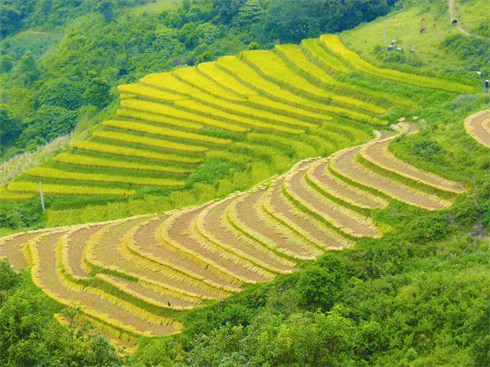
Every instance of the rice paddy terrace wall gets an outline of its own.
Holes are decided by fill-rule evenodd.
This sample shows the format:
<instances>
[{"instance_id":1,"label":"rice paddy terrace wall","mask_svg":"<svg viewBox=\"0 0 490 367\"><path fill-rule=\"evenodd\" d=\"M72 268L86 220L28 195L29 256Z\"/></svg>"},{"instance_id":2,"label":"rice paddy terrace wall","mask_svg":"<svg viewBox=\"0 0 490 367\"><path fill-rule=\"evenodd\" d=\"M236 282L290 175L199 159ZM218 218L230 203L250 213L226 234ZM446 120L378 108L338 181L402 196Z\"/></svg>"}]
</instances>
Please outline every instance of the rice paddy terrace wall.
<instances>
[{"instance_id":1,"label":"rice paddy terrace wall","mask_svg":"<svg viewBox=\"0 0 490 367\"><path fill-rule=\"evenodd\" d=\"M246 164L256 155L274 157L277 152L303 158L287 172L255 186L252 190L194 207L113 221L17 234L0 239L0 256L8 257L16 269L30 267L33 280L47 295L65 305L78 304L87 318L93 320L113 339L135 340L138 336L167 335L180 332L182 311L241 292L243 285L272 280L276 275L294 272L304 261L313 260L324 252L353 246L363 236L380 237L383 229L370 216L372 210L385 208L393 199L431 211L449 207L454 197L465 191L461 185L412 166L398 159L388 151L388 143L400 133L413 133L418 129L415 124L402 123L376 133L376 138L364 144L368 136L361 124L366 123L381 127L388 123L379 117L391 104L390 96L336 81L334 76L355 66L332 52L340 49L330 45L329 40L306 40L299 46L278 46L275 51L244 52L241 57L225 57L216 62L145 77L140 83L121 87L122 101L117 120L109 121L88 141L74 144L74 152L59 154L52 166L38 168L28 173L33 180L16 181L0 193L3 198L18 199L33 192L39 176L47 181L45 191L58 194L73 194L111 195L135 193L135 185L162 186L180 186L198 164L209 157ZM398 98L395 103L412 107L412 101ZM230 138L223 138L221 131L230 132Z\"/></svg>"}]
</instances>

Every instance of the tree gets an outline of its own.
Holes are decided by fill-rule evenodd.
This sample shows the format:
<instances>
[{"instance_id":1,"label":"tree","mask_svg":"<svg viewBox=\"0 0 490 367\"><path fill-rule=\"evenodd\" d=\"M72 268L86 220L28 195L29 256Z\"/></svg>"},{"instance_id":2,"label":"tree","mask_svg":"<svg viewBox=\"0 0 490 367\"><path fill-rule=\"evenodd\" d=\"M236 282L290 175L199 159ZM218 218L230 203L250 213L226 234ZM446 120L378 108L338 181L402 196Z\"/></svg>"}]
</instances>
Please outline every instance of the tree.
<instances>
[{"instance_id":1,"label":"tree","mask_svg":"<svg viewBox=\"0 0 490 367\"><path fill-rule=\"evenodd\" d=\"M187 48L191 48L196 44L198 39L198 35L197 26L193 22L185 24L180 30L179 33L179 39L184 43Z\"/></svg>"},{"instance_id":2,"label":"tree","mask_svg":"<svg viewBox=\"0 0 490 367\"><path fill-rule=\"evenodd\" d=\"M103 15L106 22L109 23L114 19L114 3L110 0L103 0L98 3L96 7L96 11L97 11Z\"/></svg>"},{"instance_id":3,"label":"tree","mask_svg":"<svg viewBox=\"0 0 490 367\"><path fill-rule=\"evenodd\" d=\"M10 264L9 260L3 257L0 261L0 308L4 303L15 289L21 282L21 278L20 274L16 273Z\"/></svg>"},{"instance_id":4,"label":"tree","mask_svg":"<svg viewBox=\"0 0 490 367\"><path fill-rule=\"evenodd\" d=\"M36 104L37 106L48 105L61 107L70 110L76 110L81 106L82 98L84 92L83 88L79 83L73 82L65 78L57 78L46 81L37 93Z\"/></svg>"},{"instance_id":5,"label":"tree","mask_svg":"<svg viewBox=\"0 0 490 367\"><path fill-rule=\"evenodd\" d=\"M213 331L208 335L202 335L195 339L191 356L188 360L190 366L309 366L346 366L353 365L353 350L355 345L354 332L354 323L335 312L331 312L327 315L320 313L307 313L292 314L287 317L264 312L255 318L251 325L245 328L241 326L235 326L229 323Z\"/></svg>"},{"instance_id":6,"label":"tree","mask_svg":"<svg viewBox=\"0 0 490 367\"><path fill-rule=\"evenodd\" d=\"M328 310L332 307L338 296L344 287L345 267L341 260L336 256L332 254L326 254L319 258L317 262L306 269L301 274L297 287L300 294L299 303L303 308L314 310L320 308L324 311Z\"/></svg>"},{"instance_id":7,"label":"tree","mask_svg":"<svg viewBox=\"0 0 490 367\"><path fill-rule=\"evenodd\" d=\"M259 0L248 0L240 9L238 14L234 20L239 26L246 25L253 23L258 21L260 17L264 10L261 5Z\"/></svg>"},{"instance_id":8,"label":"tree","mask_svg":"<svg viewBox=\"0 0 490 367\"><path fill-rule=\"evenodd\" d=\"M212 0L213 6L218 12L218 17L217 17L220 22L224 24L228 24L232 21L233 17L237 14L241 7L247 0Z\"/></svg>"},{"instance_id":9,"label":"tree","mask_svg":"<svg viewBox=\"0 0 490 367\"><path fill-rule=\"evenodd\" d=\"M110 96L110 84L104 78L96 77L91 80L90 84L83 97L86 104L91 104L101 109L108 105L111 99Z\"/></svg>"},{"instance_id":10,"label":"tree","mask_svg":"<svg viewBox=\"0 0 490 367\"><path fill-rule=\"evenodd\" d=\"M69 133L76 123L78 117L78 113L74 111L70 111L62 107L55 106L43 105L38 110L35 116L35 128L39 129L42 137L48 141L49 141L59 136Z\"/></svg>"},{"instance_id":11,"label":"tree","mask_svg":"<svg viewBox=\"0 0 490 367\"><path fill-rule=\"evenodd\" d=\"M13 66L13 64L12 57L9 55L5 55L1 57L0 58L0 72L5 73L6 73L10 72Z\"/></svg>"},{"instance_id":12,"label":"tree","mask_svg":"<svg viewBox=\"0 0 490 367\"><path fill-rule=\"evenodd\" d=\"M16 119L12 112L8 106L4 104L0 104L0 143L5 145L8 138L13 136L20 132L20 120Z\"/></svg>"},{"instance_id":13,"label":"tree","mask_svg":"<svg viewBox=\"0 0 490 367\"><path fill-rule=\"evenodd\" d=\"M466 366L490 366L490 333L489 329L490 321L490 301L487 296L485 300L479 300L470 310L469 319L465 324L463 328L466 332L465 337L468 339L467 342L470 346L470 353L472 360Z\"/></svg>"},{"instance_id":14,"label":"tree","mask_svg":"<svg viewBox=\"0 0 490 367\"><path fill-rule=\"evenodd\" d=\"M40 71L38 67L37 63L33 56L31 51L27 51L22 57L20 61L18 70L19 74L25 85L30 85L40 77Z\"/></svg>"},{"instance_id":15,"label":"tree","mask_svg":"<svg viewBox=\"0 0 490 367\"><path fill-rule=\"evenodd\" d=\"M0 5L0 36L5 37L15 32L20 28L22 16L22 12L17 9L11 5Z\"/></svg>"}]
</instances>

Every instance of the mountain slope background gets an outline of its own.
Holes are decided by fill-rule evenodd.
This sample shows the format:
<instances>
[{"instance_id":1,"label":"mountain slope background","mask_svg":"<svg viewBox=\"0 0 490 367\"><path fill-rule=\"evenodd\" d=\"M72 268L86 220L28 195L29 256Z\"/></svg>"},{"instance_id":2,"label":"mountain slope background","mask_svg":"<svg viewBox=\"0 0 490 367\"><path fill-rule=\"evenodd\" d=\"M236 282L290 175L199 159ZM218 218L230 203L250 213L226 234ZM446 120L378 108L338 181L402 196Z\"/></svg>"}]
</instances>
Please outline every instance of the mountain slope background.
<instances>
[{"instance_id":1,"label":"mountain slope background","mask_svg":"<svg viewBox=\"0 0 490 367\"><path fill-rule=\"evenodd\" d=\"M216 304L190 312L186 319L187 328L182 334L166 338L143 338L136 353L127 360L106 359L106 364L151 365L350 365L489 365L488 307L488 231L490 220L489 152L465 133L463 122L468 115L490 108L490 98L484 93L456 96L444 92L421 94L410 87L349 72L338 79L412 98L421 105L413 111L396 107L387 114L392 122L400 118L424 120L418 134L400 136L389 147L400 158L449 179L468 183L468 192L458 198L452 207L441 212L427 213L398 203L373 214L394 228L392 234L382 239L365 239L358 242L355 248L328 254L292 275L281 276L272 282L248 287L243 293ZM424 74L441 76L481 88L481 81L473 69L480 69L485 76L485 46L484 21L476 26L465 19L464 28L476 32L474 36L461 35L448 25L438 26L448 32L419 35L420 16L432 15L428 7L414 10L408 1L390 16L397 17L393 24L410 25L398 35L400 45L412 45L415 55L380 52L379 34L381 19L341 35L344 42L374 64ZM2 306L2 315L22 314L18 305L23 298L35 305L24 290L30 282L17 279L6 290L7 297L16 294ZM92 208L85 203L76 218L96 218L97 212L114 210L115 206ZM430 7L438 9L438 22L449 18L444 9L446 2L430 2ZM36 341L32 340L20 355L32 355L30 348L36 348ZM463 13L469 1L455 5ZM411 39L425 37L426 46ZM49 315L43 315L43 322L49 323ZM475 52L467 55L469 44ZM431 49L438 57L431 60ZM370 37L374 28L378 37ZM37 335L49 338L38 330Z\"/></svg>"}]
</instances>

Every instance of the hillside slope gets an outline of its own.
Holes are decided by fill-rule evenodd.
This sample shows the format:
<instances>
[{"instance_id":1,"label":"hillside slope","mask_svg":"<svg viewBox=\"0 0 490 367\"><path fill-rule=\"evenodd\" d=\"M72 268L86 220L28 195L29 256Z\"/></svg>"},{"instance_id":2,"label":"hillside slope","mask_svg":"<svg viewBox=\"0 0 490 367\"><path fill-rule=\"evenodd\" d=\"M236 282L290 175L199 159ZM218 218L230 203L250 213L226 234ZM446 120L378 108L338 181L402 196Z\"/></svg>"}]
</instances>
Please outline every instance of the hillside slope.
<instances>
[{"instance_id":1,"label":"hillside slope","mask_svg":"<svg viewBox=\"0 0 490 367\"><path fill-rule=\"evenodd\" d=\"M118 182L168 185L171 179L133 175L134 169L154 170L158 167L152 157L174 164L167 169L182 171L210 154L215 159L231 162L249 157L265 148L253 143L270 143L270 155L289 147L300 160L287 173L244 193L234 194L222 200L160 215L145 215L111 222L44 230L2 238L0 255L10 258L16 268L32 267L33 281L50 297L65 305L77 302L87 317L105 325L111 337L129 339L146 335L166 335L181 331L182 311L240 292L242 285L268 281L280 274L292 274L303 261L313 260L327 250L351 247L362 237L380 238L391 227L371 218L372 210L385 208L394 201L431 211L449 208L456 196L465 192L464 184L450 181L402 162L388 151L388 143L400 135L417 132L416 124L404 122L391 126L396 132L376 132L377 138L369 143L339 150L340 144L353 145L365 134L359 124L368 123L382 127L389 122L377 117L374 111L385 112L391 99L389 95L335 81L328 72L336 74L332 65L427 88L431 87L451 92L462 90L472 91L473 87L439 79L416 76L374 67L343 46L337 36L325 35L318 40L305 42L300 46L278 46L274 52L258 51L242 53L242 59L227 57L210 64L144 77L139 84L121 86L123 108L117 112L121 119L104 122L104 130L94 133L93 140L75 144L75 153L64 153L55 158L55 166L30 170L31 181L17 181L1 192L4 199L17 199L36 188L35 177L53 179L44 185L46 193L79 194L81 189L93 194L104 194L104 190L120 190L123 195L132 195L131 188L116 188ZM115 170L120 167L127 173L119 174L86 172L75 167L80 165L95 169L103 164ZM148 155L147 169L139 160L132 162L114 158L126 154L134 158ZM77 181L94 181L111 182L114 187L77 185ZM252 153L248 156L233 150L215 150L217 146L235 146ZM399 105L414 106L408 98L393 97ZM220 135L202 134L205 126L222 131ZM314 157L323 144L327 149L321 153L328 158ZM223 138L223 132L231 133L232 140ZM353 96L369 96L369 102ZM159 135L174 138L164 141ZM322 97L331 104L320 103ZM69 163L76 168L67 171Z\"/></svg>"}]
</instances>

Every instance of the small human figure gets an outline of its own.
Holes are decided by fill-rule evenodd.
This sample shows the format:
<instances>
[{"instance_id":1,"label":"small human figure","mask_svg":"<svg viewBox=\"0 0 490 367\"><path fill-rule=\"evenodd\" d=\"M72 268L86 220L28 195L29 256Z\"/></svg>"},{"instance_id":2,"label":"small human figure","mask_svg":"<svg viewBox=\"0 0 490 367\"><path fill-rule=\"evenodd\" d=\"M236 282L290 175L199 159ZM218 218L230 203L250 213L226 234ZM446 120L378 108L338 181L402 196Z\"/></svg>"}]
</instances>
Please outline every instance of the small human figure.
<instances>
[{"instance_id":1,"label":"small human figure","mask_svg":"<svg viewBox=\"0 0 490 367\"><path fill-rule=\"evenodd\" d=\"M168 306L171 307L171 305L169 301L168 302Z\"/></svg>"},{"instance_id":2,"label":"small human figure","mask_svg":"<svg viewBox=\"0 0 490 367\"><path fill-rule=\"evenodd\" d=\"M487 93L489 90L489 81L488 78L485 82L485 87Z\"/></svg>"}]
</instances>

